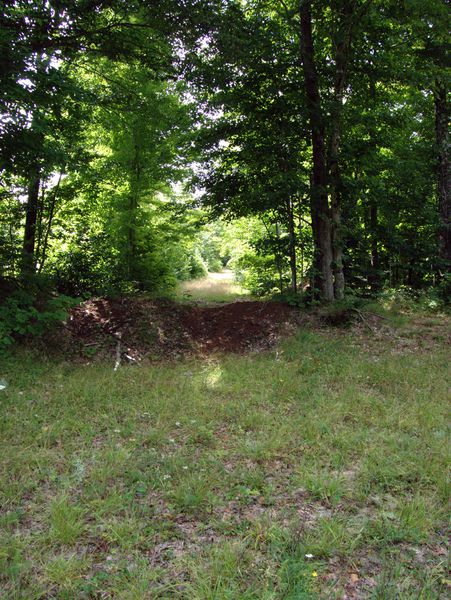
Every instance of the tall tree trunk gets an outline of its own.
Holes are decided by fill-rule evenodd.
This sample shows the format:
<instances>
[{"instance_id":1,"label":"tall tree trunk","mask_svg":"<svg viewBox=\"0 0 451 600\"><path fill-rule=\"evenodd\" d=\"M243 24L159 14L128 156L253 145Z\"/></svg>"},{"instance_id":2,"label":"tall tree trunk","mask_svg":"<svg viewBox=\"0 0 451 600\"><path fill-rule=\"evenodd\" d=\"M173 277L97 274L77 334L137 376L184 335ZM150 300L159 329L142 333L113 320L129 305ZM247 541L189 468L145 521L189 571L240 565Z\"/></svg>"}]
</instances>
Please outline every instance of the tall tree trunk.
<instances>
[{"instance_id":1,"label":"tall tree trunk","mask_svg":"<svg viewBox=\"0 0 451 600\"><path fill-rule=\"evenodd\" d=\"M334 283L334 295L336 299L343 299L345 284L343 269L343 258L341 222L341 200L340 179L338 158L339 150L341 128L340 121L340 107L336 107L333 111L333 128L330 141L329 152L329 173L331 204L332 238L332 248ZM335 103L341 103L343 92L342 86L337 88L337 82L335 88Z\"/></svg>"},{"instance_id":2,"label":"tall tree trunk","mask_svg":"<svg viewBox=\"0 0 451 600\"><path fill-rule=\"evenodd\" d=\"M325 131L320 98L317 72L315 62L312 32L311 5L310 0L300 0L300 31L301 35L300 46L301 55L310 121L313 157L313 169L311 185L311 213L314 250L315 287L319 287L321 299L331 302L334 298L334 292L332 268L332 236L331 217L328 200L325 137Z\"/></svg>"},{"instance_id":3,"label":"tall tree trunk","mask_svg":"<svg viewBox=\"0 0 451 600\"><path fill-rule=\"evenodd\" d=\"M335 51L335 67L334 94L331 115L332 129L329 148L329 170L331 201L332 235L333 268L334 274L334 291L336 299L343 299L345 284L343 269L343 245L341 227L341 185L339 165L339 155L342 121L341 123L343 101L347 78L348 65L352 39L353 14L354 4L349 0L342 0L341 11L341 24L337 29L334 41Z\"/></svg>"},{"instance_id":4,"label":"tall tree trunk","mask_svg":"<svg viewBox=\"0 0 451 600\"><path fill-rule=\"evenodd\" d=\"M296 247L296 240L294 220L293 209L293 204L290 198L287 202L288 223L289 243L289 256L290 260L291 280L291 287L293 292L296 293L297 291L297 270Z\"/></svg>"},{"instance_id":5,"label":"tall tree trunk","mask_svg":"<svg viewBox=\"0 0 451 600\"><path fill-rule=\"evenodd\" d=\"M35 256L35 261L36 265L38 264L40 253L41 246L43 238L43 222L45 205L46 186L44 180L41 185L40 192L40 199L38 203L38 211L36 227L35 240L35 248L34 252Z\"/></svg>"},{"instance_id":6,"label":"tall tree trunk","mask_svg":"<svg viewBox=\"0 0 451 600\"><path fill-rule=\"evenodd\" d=\"M335 175L331 173L331 209L332 231L332 253L334 280L334 293L335 299L344 299L345 281L343 267L343 245L341 227L341 200L338 182L334 182Z\"/></svg>"},{"instance_id":7,"label":"tall tree trunk","mask_svg":"<svg viewBox=\"0 0 451 600\"><path fill-rule=\"evenodd\" d=\"M49 207L49 213L42 245L40 252L37 256L39 263L38 273L42 272L47 256L48 242L52 226L55 211L57 195L63 174L62 170L59 175L58 180L52 191L53 192Z\"/></svg>"},{"instance_id":8,"label":"tall tree trunk","mask_svg":"<svg viewBox=\"0 0 451 600\"><path fill-rule=\"evenodd\" d=\"M377 242L378 240L378 209L376 200L372 199L370 206L370 224L371 246L371 272L368 280L372 292L375 293L380 290L379 261L379 255Z\"/></svg>"},{"instance_id":9,"label":"tall tree trunk","mask_svg":"<svg viewBox=\"0 0 451 600\"><path fill-rule=\"evenodd\" d=\"M27 203L25 208L26 214L23 243L23 262L22 267L24 274L34 273L36 266L35 254L36 230L39 202L39 195L41 179L41 172L39 164L37 163L31 167L29 175Z\"/></svg>"},{"instance_id":10,"label":"tall tree trunk","mask_svg":"<svg viewBox=\"0 0 451 600\"><path fill-rule=\"evenodd\" d=\"M136 189L132 189L130 194L129 203L129 220L127 225L128 233L128 277L131 279L135 269L136 255L136 231L137 223L136 214L138 206L138 198Z\"/></svg>"},{"instance_id":11,"label":"tall tree trunk","mask_svg":"<svg viewBox=\"0 0 451 600\"><path fill-rule=\"evenodd\" d=\"M282 259L279 245L280 239L280 226L278 222L276 222L276 234L278 245L275 256L276 267L278 272L279 278L279 285L280 293L283 294L283 282Z\"/></svg>"},{"instance_id":12,"label":"tall tree trunk","mask_svg":"<svg viewBox=\"0 0 451 600\"><path fill-rule=\"evenodd\" d=\"M450 186L450 173L448 151L449 144L448 139L448 113L446 89L443 82L437 81L435 93L435 121L438 169L437 187L438 189L438 205L440 221L439 237L440 249L440 258L442 259L444 268L449 270L451 259L451 209Z\"/></svg>"},{"instance_id":13,"label":"tall tree trunk","mask_svg":"<svg viewBox=\"0 0 451 600\"><path fill-rule=\"evenodd\" d=\"M298 229L299 233L298 232L298 237L300 241L300 274L301 274L300 278L300 282L301 288L303 288L304 282L304 243L302 233L302 216L299 217Z\"/></svg>"}]
</instances>

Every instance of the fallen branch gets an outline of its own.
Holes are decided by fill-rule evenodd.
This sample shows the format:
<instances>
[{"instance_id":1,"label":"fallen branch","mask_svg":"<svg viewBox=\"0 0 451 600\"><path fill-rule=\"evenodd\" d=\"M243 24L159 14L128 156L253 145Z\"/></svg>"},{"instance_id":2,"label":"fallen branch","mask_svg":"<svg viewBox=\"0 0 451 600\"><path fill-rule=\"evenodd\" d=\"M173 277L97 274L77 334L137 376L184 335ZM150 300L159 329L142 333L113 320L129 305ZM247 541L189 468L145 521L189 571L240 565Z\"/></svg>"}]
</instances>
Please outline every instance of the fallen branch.
<instances>
[{"instance_id":1,"label":"fallen branch","mask_svg":"<svg viewBox=\"0 0 451 600\"><path fill-rule=\"evenodd\" d=\"M376 331L368 322L365 318L361 311L356 308L353 308L352 310L357 313L360 318L364 324L365 325L366 325L375 335Z\"/></svg>"},{"instance_id":2,"label":"fallen branch","mask_svg":"<svg viewBox=\"0 0 451 600\"><path fill-rule=\"evenodd\" d=\"M378 318L389 321L391 320L387 317L370 311L366 311L366 313Z\"/></svg>"}]
</instances>

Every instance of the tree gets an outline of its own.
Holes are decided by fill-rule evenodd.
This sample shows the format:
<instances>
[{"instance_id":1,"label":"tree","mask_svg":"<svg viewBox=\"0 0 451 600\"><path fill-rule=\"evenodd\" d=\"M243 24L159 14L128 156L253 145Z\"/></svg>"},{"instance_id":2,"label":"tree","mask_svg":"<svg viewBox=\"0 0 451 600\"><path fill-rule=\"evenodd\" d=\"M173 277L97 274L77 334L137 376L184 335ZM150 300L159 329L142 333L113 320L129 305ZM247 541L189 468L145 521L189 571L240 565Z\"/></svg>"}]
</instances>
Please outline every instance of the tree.
<instances>
[{"instance_id":1,"label":"tree","mask_svg":"<svg viewBox=\"0 0 451 600\"><path fill-rule=\"evenodd\" d=\"M2 172L15 174L18 183L26 189L27 201L24 205L23 254L22 269L27 276L36 270L37 262L36 252L39 216L43 211L46 181L56 172L65 171L69 161L76 168L76 140L96 103L96 94L86 94L83 85L84 80L73 76L76 71L73 66L81 60L94 62L102 56L113 62L124 58L145 65L148 70L157 70L161 73L170 67L171 55L157 19L143 20L143 3L115 1L106 3L92 0L53 2L19 0L5 6L0 18L1 32L0 41L3 59L1 79L0 109L4 117L1 132L0 156Z\"/></svg>"},{"instance_id":2,"label":"tree","mask_svg":"<svg viewBox=\"0 0 451 600\"><path fill-rule=\"evenodd\" d=\"M313 42L312 28L311 3L303 0L300 5L300 48L311 131L313 162L311 186L311 212L313 236L315 245L315 280L320 290L321 297L326 301L334 300L334 289L332 269L333 254L332 249L332 231L331 214L328 197L327 184L327 165L325 131L325 126L319 90L319 84Z\"/></svg>"},{"instance_id":3,"label":"tree","mask_svg":"<svg viewBox=\"0 0 451 600\"><path fill-rule=\"evenodd\" d=\"M393 0L249 0L200 0L190 3L168 0L150 5L139 0L36 2L19 0L6 4L0 17L2 54L0 98L1 122L0 253L3 274L13 277L51 274L60 289L137 291L189 273L187 253L193 251L193 265L201 262L192 216L174 190L196 161L196 182L212 217L250 218L257 231L246 249L248 262L262 278L253 287L262 291L289 284L294 292L303 288L307 271L316 295L326 301L343 298L345 287L363 294L378 293L385 285L427 286L442 278L449 265L450 223L446 41L448 19L445 4L434 0L397 2ZM84 284L75 285L75 272L85 272Z\"/></svg>"},{"instance_id":4,"label":"tree","mask_svg":"<svg viewBox=\"0 0 451 600\"><path fill-rule=\"evenodd\" d=\"M295 45L287 40L283 22L268 19L264 20L252 12L248 14L232 3L224 13L219 28L210 42L216 48L195 62L195 69L190 69L190 77L202 106L202 112L198 116L200 127L196 142L203 164L196 183L205 190L204 202L213 209L213 214L234 217L259 214L274 228L274 243L284 249L289 257L292 289L298 288L298 271L297 260L299 220L305 209L308 171L300 167L308 152L306 141L307 127L306 116L299 111L298 82L299 68ZM276 242L278 226L286 231L288 244ZM279 250L275 258L279 263Z\"/></svg>"}]
</instances>

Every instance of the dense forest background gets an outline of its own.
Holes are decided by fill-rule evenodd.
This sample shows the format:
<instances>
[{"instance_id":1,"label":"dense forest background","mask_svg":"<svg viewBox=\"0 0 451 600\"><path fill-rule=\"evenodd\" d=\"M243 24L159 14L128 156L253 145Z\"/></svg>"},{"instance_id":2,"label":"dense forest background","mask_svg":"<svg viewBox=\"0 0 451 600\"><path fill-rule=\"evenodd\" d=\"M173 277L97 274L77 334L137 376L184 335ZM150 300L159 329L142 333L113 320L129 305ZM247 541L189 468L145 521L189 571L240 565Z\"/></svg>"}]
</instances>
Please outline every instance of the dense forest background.
<instances>
[{"instance_id":1,"label":"dense forest background","mask_svg":"<svg viewBox=\"0 0 451 600\"><path fill-rule=\"evenodd\" d=\"M451 246L448 149L447 64L449 13L443 0L209 0L117 1L79 0L65 1L15 0L2 3L0 19L0 164L0 337L9 344L14 334L41 328L75 297L171 291L177 282L229 266L255 295L282 293L301 302L342 300L346 294L369 296L403 288L442 304L449 297Z\"/></svg>"}]
</instances>

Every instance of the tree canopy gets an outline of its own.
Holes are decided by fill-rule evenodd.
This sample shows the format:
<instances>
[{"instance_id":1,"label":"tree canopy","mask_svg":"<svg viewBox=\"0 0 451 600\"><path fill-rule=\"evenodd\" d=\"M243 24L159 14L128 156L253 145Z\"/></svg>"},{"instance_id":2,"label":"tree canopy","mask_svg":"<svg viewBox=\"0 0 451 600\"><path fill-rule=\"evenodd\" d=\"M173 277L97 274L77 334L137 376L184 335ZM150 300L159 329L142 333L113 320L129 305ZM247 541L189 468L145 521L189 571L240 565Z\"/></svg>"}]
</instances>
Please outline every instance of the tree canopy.
<instances>
[{"instance_id":1,"label":"tree canopy","mask_svg":"<svg viewBox=\"0 0 451 600\"><path fill-rule=\"evenodd\" d=\"M448 138L448 9L443 0L327 0L207 0L148 3L137 0L82 1L16 0L2 3L0 18L0 275L5 298L15 287L33 282L70 295L168 291L177 281L229 263L256 293L269 294L278 289L327 301L343 298L346 292L373 295L388 287L435 288L444 298L449 291L449 268L451 257ZM220 219L218 226L203 231L207 222ZM235 244L225 241L235 234Z\"/></svg>"}]
</instances>

